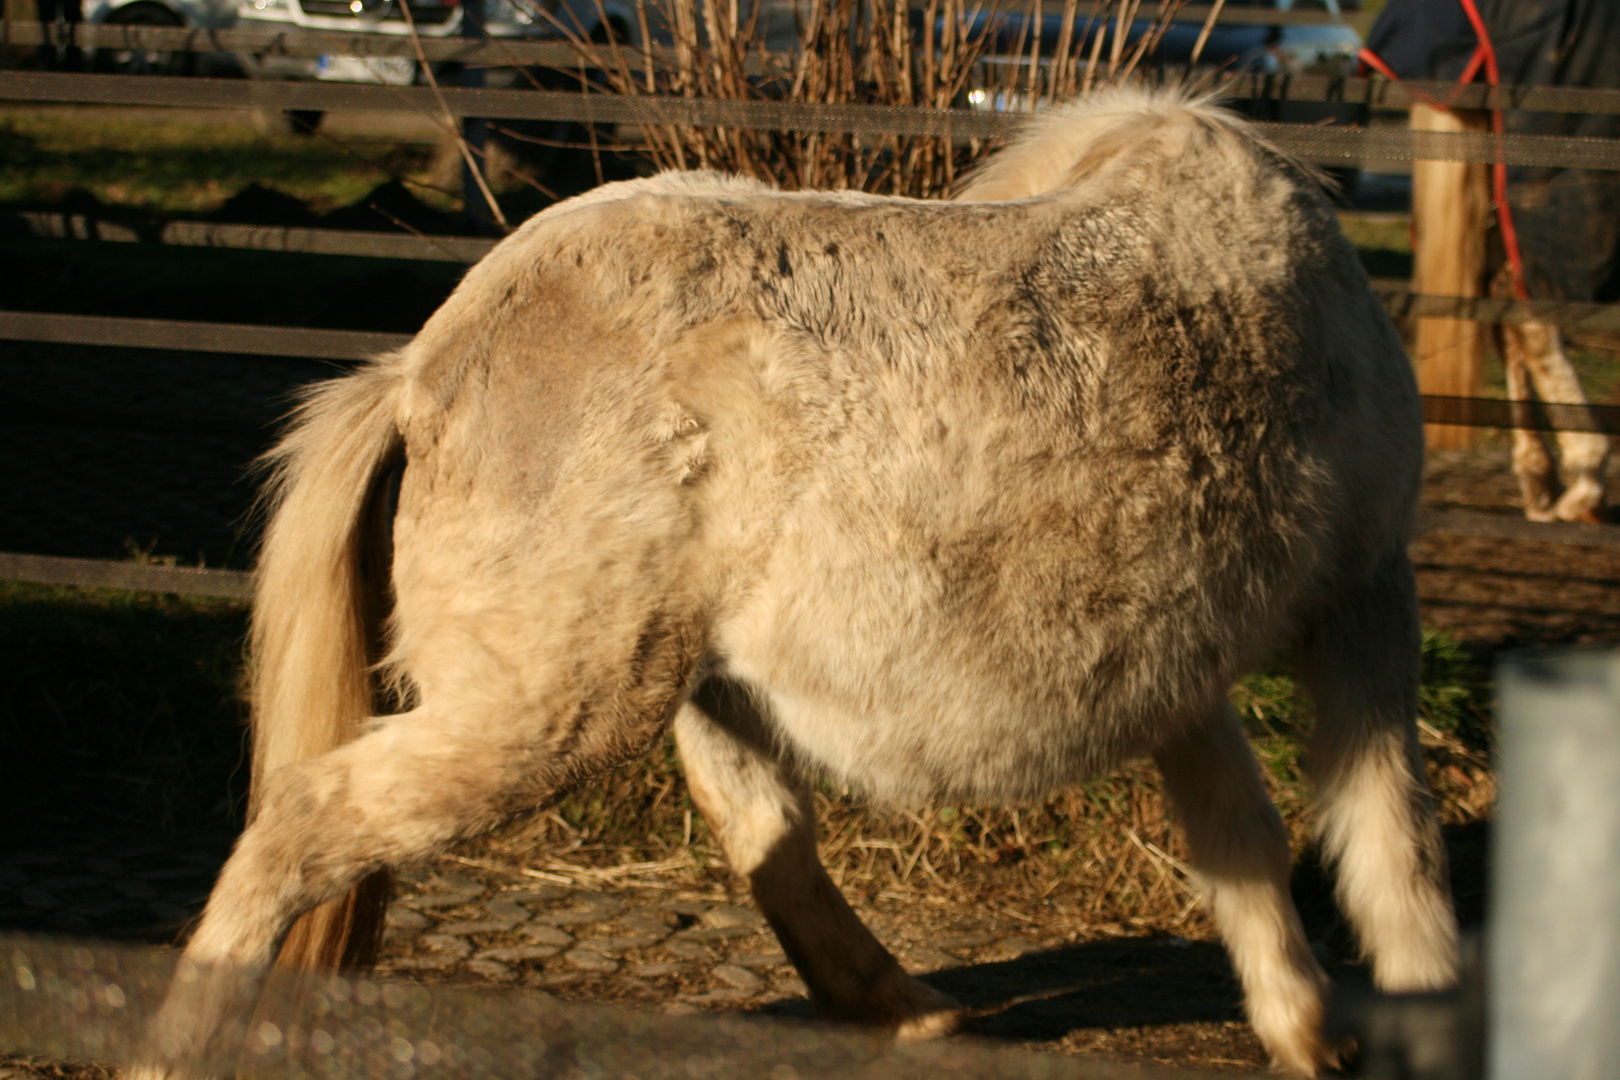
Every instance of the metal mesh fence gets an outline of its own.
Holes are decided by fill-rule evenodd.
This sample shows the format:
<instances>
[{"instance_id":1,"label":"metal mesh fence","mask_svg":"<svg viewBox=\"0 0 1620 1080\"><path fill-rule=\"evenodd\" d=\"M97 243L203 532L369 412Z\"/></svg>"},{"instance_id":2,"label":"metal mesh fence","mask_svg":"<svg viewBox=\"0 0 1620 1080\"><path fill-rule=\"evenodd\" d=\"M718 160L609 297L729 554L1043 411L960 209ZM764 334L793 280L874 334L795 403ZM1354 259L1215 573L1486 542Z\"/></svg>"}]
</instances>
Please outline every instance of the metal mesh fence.
<instances>
[{"instance_id":1,"label":"metal mesh fence","mask_svg":"<svg viewBox=\"0 0 1620 1080\"><path fill-rule=\"evenodd\" d=\"M1191 1080L1209 1073L1037 1054L967 1039L906 1046L857 1030L737 1015L672 1016L599 1006L561 1003L544 994L441 988L356 978L331 978L276 973L260 988L257 979L226 969L204 970L179 962L173 951L0 934L0 1047L64 1059L119 1063L141 1060L180 1063L187 1074L308 1080L535 1080L727 1080L744 1077L765 1080L963 1080ZM182 992L203 990L210 1000L247 1003L226 1011L216 1036L182 1056L173 1032L195 1031L184 1007L168 1014L170 1038L148 1039L149 1025L174 977Z\"/></svg>"},{"instance_id":2,"label":"metal mesh fence","mask_svg":"<svg viewBox=\"0 0 1620 1080\"><path fill-rule=\"evenodd\" d=\"M1011 134L1023 118L1001 113L880 106L498 90L236 80L0 72L0 99L197 107L397 111L607 123L709 125L740 128L987 138ZM0 337L17 340L355 361L402 345L407 335L317 329L0 311ZM1427 158L1620 170L1620 140L1454 133L1261 123L1260 131L1283 150L1320 162ZM1385 80L1244 74L1225 77L1220 88L1235 97L1401 106L1421 94L1444 94L1457 105L1620 113L1620 90L1391 84ZM161 226L161 243L471 262L489 250L490 240L171 221ZM81 26L75 31L78 44L280 52L298 56L339 51L356 55L392 55L415 44L366 34L203 31L172 28ZM236 597L249 596L251 580L239 572L0 555L0 575L11 579ZM1536 302L1414 294L1401 282L1381 280L1373 284L1392 316L1472 319L1483 322L1548 322L1573 331L1620 331L1620 305ZM1620 408L1431 397L1423 403L1429 423L1620 434ZM1605 528L1535 524L1488 515L1430 512L1423 521L1427 530L1616 547ZM429 59L573 65L579 56L566 42L421 41ZM56 214L32 214L26 224L36 235L151 241L151 231ZM53 28L34 23L0 24L0 43L53 42Z\"/></svg>"},{"instance_id":3,"label":"metal mesh fence","mask_svg":"<svg viewBox=\"0 0 1620 1080\"><path fill-rule=\"evenodd\" d=\"M307 56L337 54L362 57L419 56L431 61L497 65L521 64L561 68L579 67L581 51L563 41L421 37L417 43L406 36L302 29L288 31L89 24L55 26L28 22L0 22L0 43L20 46L69 45L91 48L237 52L261 55ZM1418 101L1444 100L1459 108L1620 114L1620 89L1470 84L1415 80L1396 83L1379 77L1244 72L1219 74L1208 83L1212 90L1235 99L1359 104L1382 109L1403 109ZM1325 13L1229 8L1222 11L1220 22L1263 22L1267 25L1332 21ZM658 45L644 50L625 46L622 55L636 69L649 57L655 65L668 65L675 51ZM752 57L754 74L763 73L764 55Z\"/></svg>"},{"instance_id":4,"label":"metal mesh fence","mask_svg":"<svg viewBox=\"0 0 1620 1080\"><path fill-rule=\"evenodd\" d=\"M0 72L0 100L255 109L399 111L503 119L554 120L607 124L709 126L741 129L993 139L1016 131L1024 119L1016 114L884 105L712 99L520 90L408 87L308 82L65 74L48 72ZM1620 140L1554 136L1375 129L1260 122L1259 132L1285 152L1321 163L1355 163L1369 159L1390 161L1423 159L1620 171Z\"/></svg>"}]
</instances>

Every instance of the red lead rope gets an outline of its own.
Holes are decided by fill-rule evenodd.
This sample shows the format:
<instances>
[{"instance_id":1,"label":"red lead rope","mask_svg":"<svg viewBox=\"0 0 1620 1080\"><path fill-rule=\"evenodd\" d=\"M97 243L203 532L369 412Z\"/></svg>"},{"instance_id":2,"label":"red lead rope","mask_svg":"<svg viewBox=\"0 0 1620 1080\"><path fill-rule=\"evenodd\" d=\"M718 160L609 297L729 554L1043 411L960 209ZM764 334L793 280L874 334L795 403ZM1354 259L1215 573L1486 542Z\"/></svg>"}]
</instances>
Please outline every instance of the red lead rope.
<instances>
[{"instance_id":1,"label":"red lead rope","mask_svg":"<svg viewBox=\"0 0 1620 1080\"><path fill-rule=\"evenodd\" d=\"M1492 191L1505 251L1510 268L1514 295L1518 299L1528 299L1522 257L1507 195L1507 168L1500 152L1492 166ZM1460 86L1474 81L1483 66L1488 86L1499 86L1500 78L1496 55L1485 24L1473 0L1459 0L1475 32L1478 43L1473 55L1458 81ZM1361 62L1393 82L1401 79L1370 49L1362 48L1357 56ZM1501 109L1491 109L1492 132L1500 138L1504 133L1504 121ZM1433 107L1445 111L1451 111L1451 101L1443 102L1413 90L1414 95Z\"/></svg>"}]
</instances>

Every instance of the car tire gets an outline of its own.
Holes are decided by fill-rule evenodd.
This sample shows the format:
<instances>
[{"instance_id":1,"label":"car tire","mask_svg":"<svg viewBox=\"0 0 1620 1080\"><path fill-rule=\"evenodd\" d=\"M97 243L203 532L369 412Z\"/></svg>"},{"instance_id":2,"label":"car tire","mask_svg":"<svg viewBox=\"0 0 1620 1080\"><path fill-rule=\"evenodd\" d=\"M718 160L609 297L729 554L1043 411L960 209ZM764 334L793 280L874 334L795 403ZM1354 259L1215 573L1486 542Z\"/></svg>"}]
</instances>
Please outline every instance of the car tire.
<instances>
[{"instance_id":1,"label":"car tire","mask_svg":"<svg viewBox=\"0 0 1620 1080\"><path fill-rule=\"evenodd\" d=\"M267 135L313 135L319 130L325 114L323 110L304 109L292 110L258 109L253 112L254 127L261 133Z\"/></svg>"},{"instance_id":2,"label":"car tire","mask_svg":"<svg viewBox=\"0 0 1620 1080\"><path fill-rule=\"evenodd\" d=\"M132 49L128 50L102 49L97 52L97 69L105 72L123 74L183 75L191 73L194 58L189 53L166 50ZM111 14L106 21L109 25L126 26L178 27L184 25L183 18L160 4L143 2L130 5Z\"/></svg>"}]
</instances>

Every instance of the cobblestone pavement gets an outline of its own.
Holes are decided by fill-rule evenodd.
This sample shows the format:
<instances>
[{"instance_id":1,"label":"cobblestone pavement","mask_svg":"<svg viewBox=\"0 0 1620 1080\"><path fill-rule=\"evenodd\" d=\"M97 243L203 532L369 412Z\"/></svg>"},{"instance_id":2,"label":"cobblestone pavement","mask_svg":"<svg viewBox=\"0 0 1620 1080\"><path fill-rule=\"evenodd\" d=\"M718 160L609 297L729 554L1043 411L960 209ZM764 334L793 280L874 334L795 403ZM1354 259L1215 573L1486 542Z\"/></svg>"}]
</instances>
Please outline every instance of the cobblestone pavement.
<instances>
[{"instance_id":1,"label":"cobblestone pavement","mask_svg":"<svg viewBox=\"0 0 1620 1080\"><path fill-rule=\"evenodd\" d=\"M389 915L381 970L424 981L484 981L535 988L568 999L626 1002L667 1012L725 1009L804 1017L812 1015L803 985L762 917L746 898L733 892L684 888L681 861L609 870L602 885L569 882L564 875L451 857L437 867L401 876ZM884 893L852 899L859 914L907 968L968 1006L972 1033L1053 1050L1102 1052L1248 1070L1264 1065L1264 1054L1240 1017L1238 986L1218 945L1179 938L1109 938L1056 910L1017 911L1010 894L1002 905L967 908L927 894Z\"/></svg>"}]
</instances>

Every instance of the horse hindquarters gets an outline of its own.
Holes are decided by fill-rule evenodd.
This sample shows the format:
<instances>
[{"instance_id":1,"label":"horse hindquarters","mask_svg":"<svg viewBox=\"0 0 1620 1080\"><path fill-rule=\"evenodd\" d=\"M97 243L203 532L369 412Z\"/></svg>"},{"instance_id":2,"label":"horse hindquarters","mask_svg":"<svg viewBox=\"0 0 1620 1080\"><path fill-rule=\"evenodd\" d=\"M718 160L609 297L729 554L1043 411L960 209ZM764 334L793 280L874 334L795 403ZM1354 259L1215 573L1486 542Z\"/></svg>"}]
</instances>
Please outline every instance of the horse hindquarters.
<instances>
[{"instance_id":1,"label":"horse hindquarters","mask_svg":"<svg viewBox=\"0 0 1620 1080\"><path fill-rule=\"evenodd\" d=\"M329 441L307 426L293 435L292 486L273 524L269 580L286 587L267 603L262 585L258 611L261 672L255 702L326 737L304 737L283 724L270 731L255 784L255 813L223 870L184 956L200 968L250 974L176 982L155 1024L155 1046L206 1048L233 1012L251 1004L257 977L272 963L292 921L382 868L419 860L541 806L567 787L644 751L667 725L686 694L702 650L701 618L676 558L656 558L646 532L624 523L613 533L574 511L593 491L537 515L527 546L502 560L499 536L466 527L475 510L455 483L423 495L444 472L442 459L407 460L394 554L396 650L420 702L410 712L367 722L372 688L366 667L367 635L357 562L366 500L306 489L343 481L365 491L371 482L336 460L357 451L346 428ZM312 651L331 647L334 624L342 628L341 666ZM299 517L326 506L346 506L347 522ZM148 1077L187 1065L159 1058L141 1072ZM330 533L299 560L295 539ZM649 558L609 557L615 543ZM386 442L394 429L371 424L370 433ZM349 688L346 699L322 687L327 681ZM341 742L342 734L370 726L365 734ZM638 478L610 485L627 492ZM333 396L355 385L339 379ZM623 496L653 501L645 490Z\"/></svg>"}]
</instances>

